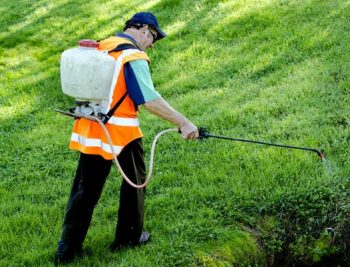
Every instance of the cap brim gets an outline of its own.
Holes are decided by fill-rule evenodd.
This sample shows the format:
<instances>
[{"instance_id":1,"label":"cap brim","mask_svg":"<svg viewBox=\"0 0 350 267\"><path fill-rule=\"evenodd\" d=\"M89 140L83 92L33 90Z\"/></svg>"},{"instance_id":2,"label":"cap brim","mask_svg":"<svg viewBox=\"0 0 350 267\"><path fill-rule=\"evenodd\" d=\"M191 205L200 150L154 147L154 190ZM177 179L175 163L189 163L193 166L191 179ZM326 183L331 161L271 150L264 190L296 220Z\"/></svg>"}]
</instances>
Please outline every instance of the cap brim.
<instances>
[{"instance_id":1,"label":"cap brim","mask_svg":"<svg viewBox=\"0 0 350 267\"><path fill-rule=\"evenodd\" d=\"M160 29L162 28L158 27L152 26L153 27L156 29L157 33L157 39L155 40L159 40L167 36L167 34Z\"/></svg>"}]
</instances>

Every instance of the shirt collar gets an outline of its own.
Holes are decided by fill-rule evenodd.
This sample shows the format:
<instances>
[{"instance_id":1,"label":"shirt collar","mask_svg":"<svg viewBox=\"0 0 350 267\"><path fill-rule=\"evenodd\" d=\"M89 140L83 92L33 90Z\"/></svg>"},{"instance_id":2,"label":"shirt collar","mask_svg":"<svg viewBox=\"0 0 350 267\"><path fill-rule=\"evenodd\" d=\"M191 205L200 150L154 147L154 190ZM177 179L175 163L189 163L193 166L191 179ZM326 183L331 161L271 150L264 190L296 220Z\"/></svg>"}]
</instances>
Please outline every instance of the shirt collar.
<instances>
[{"instance_id":1,"label":"shirt collar","mask_svg":"<svg viewBox=\"0 0 350 267\"><path fill-rule=\"evenodd\" d=\"M116 33L116 36L119 37L127 39L133 43L134 44L139 48L135 39L129 35L124 33Z\"/></svg>"}]
</instances>

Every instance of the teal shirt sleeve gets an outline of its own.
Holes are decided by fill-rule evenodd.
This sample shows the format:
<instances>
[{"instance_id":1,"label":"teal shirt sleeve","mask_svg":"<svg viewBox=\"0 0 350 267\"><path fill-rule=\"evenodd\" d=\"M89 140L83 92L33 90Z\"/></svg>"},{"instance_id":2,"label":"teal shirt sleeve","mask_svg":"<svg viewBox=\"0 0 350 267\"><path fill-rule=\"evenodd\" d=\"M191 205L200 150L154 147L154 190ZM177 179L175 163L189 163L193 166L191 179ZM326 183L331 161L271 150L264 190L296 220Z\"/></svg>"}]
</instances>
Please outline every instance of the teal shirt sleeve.
<instances>
[{"instance_id":1,"label":"teal shirt sleeve","mask_svg":"<svg viewBox=\"0 0 350 267\"><path fill-rule=\"evenodd\" d=\"M133 71L137 82L139 86L140 92L143 96L144 102L149 102L157 99L161 97L161 95L155 90L151 76L149 66L147 61L145 60L134 60L129 62L131 67Z\"/></svg>"}]
</instances>

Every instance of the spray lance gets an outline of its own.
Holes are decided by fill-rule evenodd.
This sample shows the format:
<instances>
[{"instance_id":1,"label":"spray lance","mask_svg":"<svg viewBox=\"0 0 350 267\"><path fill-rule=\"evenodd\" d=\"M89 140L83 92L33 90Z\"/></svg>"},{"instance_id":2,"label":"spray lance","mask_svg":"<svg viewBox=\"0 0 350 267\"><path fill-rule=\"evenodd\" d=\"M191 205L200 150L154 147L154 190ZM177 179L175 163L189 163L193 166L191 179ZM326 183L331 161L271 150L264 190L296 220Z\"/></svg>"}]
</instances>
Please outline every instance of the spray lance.
<instances>
[{"instance_id":1,"label":"spray lance","mask_svg":"<svg viewBox=\"0 0 350 267\"><path fill-rule=\"evenodd\" d=\"M303 147L286 145L260 141L243 139L239 138L235 138L223 136L215 135L209 132L204 128L199 128L199 137L200 139L211 138L222 139L227 140L240 142L253 143L262 145L273 146L282 148L293 149L315 152L319 157L322 162L325 158L324 153L323 154L320 150L313 148Z\"/></svg>"}]
</instances>

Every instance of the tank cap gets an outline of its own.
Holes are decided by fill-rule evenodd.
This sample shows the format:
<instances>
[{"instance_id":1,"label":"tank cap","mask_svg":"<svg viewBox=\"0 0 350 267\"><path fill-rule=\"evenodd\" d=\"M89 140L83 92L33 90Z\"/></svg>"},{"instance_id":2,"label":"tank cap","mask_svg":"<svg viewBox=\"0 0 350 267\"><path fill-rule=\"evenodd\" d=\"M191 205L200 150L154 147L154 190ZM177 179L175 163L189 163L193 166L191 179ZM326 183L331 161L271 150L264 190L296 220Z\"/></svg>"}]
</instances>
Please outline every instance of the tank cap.
<instances>
[{"instance_id":1,"label":"tank cap","mask_svg":"<svg viewBox=\"0 0 350 267\"><path fill-rule=\"evenodd\" d=\"M99 43L96 41L94 40L85 39L81 40L78 42L79 46L84 47L98 48L99 47Z\"/></svg>"}]
</instances>

